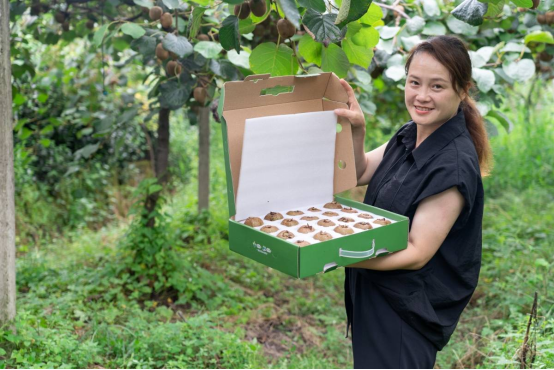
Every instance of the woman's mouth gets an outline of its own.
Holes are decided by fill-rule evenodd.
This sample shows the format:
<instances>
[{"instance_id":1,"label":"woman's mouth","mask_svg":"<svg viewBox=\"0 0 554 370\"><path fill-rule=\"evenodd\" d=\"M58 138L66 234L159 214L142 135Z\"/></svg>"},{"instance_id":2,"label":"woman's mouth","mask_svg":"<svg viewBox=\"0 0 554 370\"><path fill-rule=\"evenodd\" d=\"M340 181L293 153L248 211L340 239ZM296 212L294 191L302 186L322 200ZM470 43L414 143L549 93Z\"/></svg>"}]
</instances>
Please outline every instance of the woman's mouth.
<instances>
[{"instance_id":1,"label":"woman's mouth","mask_svg":"<svg viewBox=\"0 0 554 370\"><path fill-rule=\"evenodd\" d=\"M414 106L416 113L421 114L427 114L431 112L435 108L431 108L419 106Z\"/></svg>"}]
</instances>

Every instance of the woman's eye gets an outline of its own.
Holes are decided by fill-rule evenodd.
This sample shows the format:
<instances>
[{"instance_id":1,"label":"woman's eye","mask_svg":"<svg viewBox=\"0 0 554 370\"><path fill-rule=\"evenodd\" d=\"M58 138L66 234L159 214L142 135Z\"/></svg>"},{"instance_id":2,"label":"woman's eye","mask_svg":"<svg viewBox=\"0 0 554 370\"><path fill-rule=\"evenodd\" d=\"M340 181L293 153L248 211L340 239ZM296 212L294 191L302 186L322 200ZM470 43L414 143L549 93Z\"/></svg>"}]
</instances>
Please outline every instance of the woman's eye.
<instances>
[{"instance_id":1,"label":"woman's eye","mask_svg":"<svg viewBox=\"0 0 554 370\"><path fill-rule=\"evenodd\" d=\"M433 88L437 89L441 89L443 87L440 85L434 85Z\"/></svg>"},{"instance_id":2,"label":"woman's eye","mask_svg":"<svg viewBox=\"0 0 554 370\"><path fill-rule=\"evenodd\" d=\"M412 85L416 85L419 83L416 81L411 81L410 84Z\"/></svg>"}]
</instances>

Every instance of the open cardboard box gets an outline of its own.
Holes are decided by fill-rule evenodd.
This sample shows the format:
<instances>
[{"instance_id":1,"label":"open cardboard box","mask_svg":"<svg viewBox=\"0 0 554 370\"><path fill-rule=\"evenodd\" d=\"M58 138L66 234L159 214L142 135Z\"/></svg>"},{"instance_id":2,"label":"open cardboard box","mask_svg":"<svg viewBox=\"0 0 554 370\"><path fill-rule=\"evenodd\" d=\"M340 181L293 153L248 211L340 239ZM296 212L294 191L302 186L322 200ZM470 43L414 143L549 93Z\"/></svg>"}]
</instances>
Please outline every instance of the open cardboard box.
<instances>
[{"instance_id":1,"label":"open cardboard box","mask_svg":"<svg viewBox=\"0 0 554 370\"><path fill-rule=\"evenodd\" d=\"M230 249L249 258L297 278L302 278L367 259L401 250L407 248L409 221L407 217L351 200L335 196L334 200L345 206L377 215L395 221L389 225L302 247L297 246L274 236L245 225L239 220L235 220L236 210L236 199L240 175L244 133L246 120L252 118L311 112L331 111L337 108L347 108L348 97L336 75L331 72L305 76L287 76L270 78L270 74L249 76L243 81L226 82L222 90L219 105L219 113L222 118L222 126L226 171L229 212L229 237ZM350 123L344 119L339 119L335 143L333 186L333 195L357 186L354 154ZM275 95L265 93L273 89L280 89L286 92ZM306 205L300 203L299 208Z\"/></svg>"}]
</instances>

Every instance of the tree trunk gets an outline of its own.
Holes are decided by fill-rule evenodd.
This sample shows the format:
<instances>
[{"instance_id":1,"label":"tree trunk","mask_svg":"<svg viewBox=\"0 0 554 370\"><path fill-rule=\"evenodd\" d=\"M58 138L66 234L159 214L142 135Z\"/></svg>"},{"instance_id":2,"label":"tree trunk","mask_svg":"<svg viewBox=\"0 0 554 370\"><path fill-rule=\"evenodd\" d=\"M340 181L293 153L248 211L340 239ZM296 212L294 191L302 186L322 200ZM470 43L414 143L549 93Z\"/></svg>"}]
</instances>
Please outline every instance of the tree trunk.
<instances>
[{"instance_id":1,"label":"tree trunk","mask_svg":"<svg viewBox=\"0 0 554 370\"><path fill-rule=\"evenodd\" d=\"M163 108L160 110L158 119L157 140L156 156L154 160L156 173L155 174L158 179L159 183L163 185L166 184L169 178L169 173L168 169L169 165L169 149L170 133L169 124L170 110ZM149 214L155 209L160 193L156 192L149 195L146 202L145 207ZM155 223L155 218L149 218L147 222L147 227L153 227Z\"/></svg>"},{"instance_id":2,"label":"tree trunk","mask_svg":"<svg viewBox=\"0 0 554 370\"><path fill-rule=\"evenodd\" d=\"M199 118L198 122L199 128L199 152L198 175L198 211L209 208L209 199L210 187L209 172L210 170L209 165L210 143L210 122L209 117L210 111L209 107L202 107L199 111Z\"/></svg>"},{"instance_id":3,"label":"tree trunk","mask_svg":"<svg viewBox=\"0 0 554 370\"><path fill-rule=\"evenodd\" d=\"M14 319L16 310L15 252L15 213L14 190L13 151L12 97L11 78L10 47L9 12L9 1L3 0L0 4L0 326Z\"/></svg>"}]
</instances>

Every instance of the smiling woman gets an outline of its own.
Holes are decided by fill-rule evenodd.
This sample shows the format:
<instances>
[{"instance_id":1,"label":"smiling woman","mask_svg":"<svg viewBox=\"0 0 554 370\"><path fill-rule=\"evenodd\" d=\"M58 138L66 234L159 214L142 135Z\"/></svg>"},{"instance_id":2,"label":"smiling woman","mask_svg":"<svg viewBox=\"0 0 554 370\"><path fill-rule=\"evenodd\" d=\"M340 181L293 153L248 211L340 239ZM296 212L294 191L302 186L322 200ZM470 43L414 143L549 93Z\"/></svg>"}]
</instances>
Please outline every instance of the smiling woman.
<instances>
[{"instance_id":1,"label":"smiling woman","mask_svg":"<svg viewBox=\"0 0 554 370\"><path fill-rule=\"evenodd\" d=\"M490 151L482 118L469 95L469 90L472 86L470 57L463 43L455 37L439 36L417 45L410 53L406 65L405 103L412 120L400 128L389 142L367 153L364 149L365 120L351 87L345 81L341 81L349 96L349 109L337 109L336 113L349 119L352 124L358 179L358 185L368 185L364 203L410 217L408 248L394 254L353 264L346 269L345 294L348 327L352 326L352 339L355 368L433 368L437 352L446 345L477 284L481 258L481 229L484 201L481 177L489 172Z\"/></svg>"}]
</instances>

